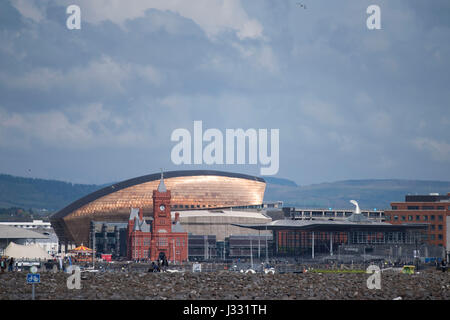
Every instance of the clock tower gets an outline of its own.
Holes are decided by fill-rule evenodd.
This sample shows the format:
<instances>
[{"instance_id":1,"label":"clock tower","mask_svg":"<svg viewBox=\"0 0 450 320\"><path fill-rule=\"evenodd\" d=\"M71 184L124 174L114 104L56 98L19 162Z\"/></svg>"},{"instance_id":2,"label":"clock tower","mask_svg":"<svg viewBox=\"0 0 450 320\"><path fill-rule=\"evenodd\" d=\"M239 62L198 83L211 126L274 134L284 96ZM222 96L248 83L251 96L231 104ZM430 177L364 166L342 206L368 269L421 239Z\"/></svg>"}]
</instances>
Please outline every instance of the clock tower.
<instances>
[{"instance_id":1,"label":"clock tower","mask_svg":"<svg viewBox=\"0 0 450 320\"><path fill-rule=\"evenodd\" d=\"M171 191L166 189L164 182L163 173L161 173L161 178L160 183L157 190L153 190L153 212L154 218L152 231L154 234L163 233L167 233L171 232L171 207L170 203L171 197Z\"/></svg>"},{"instance_id":2,"label":"clock tower","mask_svg":"<svg viewBox=\"0 0 450 320\"><path fill-rule=\"evenodd\" d=\"M175 263L188 260L188 233L185 232L179 220L179 213L175 213L175 220L172 222L171 211L171 191L166 189L164 181L163 173L161 173L161 179L157 190L153 190L153 221L151 227L144 221L142 209L131 209L130 218L128 222L128 232L127 247L129 259L143 259L155 261L166 260Z\"/></svg>"},{"instance_id":3,"label":"clock tower","mask_svg":"<svg viewBox=\"0 0 450 320\"><path fill-rule=\"evenodd\" d=\"M172 225L171 216L171 194L170 190L167 190L164 181L163 173L161 173L161 179L157 190L153 190L153 212L152 235L152 248L151 252L152 260L158 260L162 253L167 257L169 257L170 243L169 243Z\"/></svg>"}]
</instances>

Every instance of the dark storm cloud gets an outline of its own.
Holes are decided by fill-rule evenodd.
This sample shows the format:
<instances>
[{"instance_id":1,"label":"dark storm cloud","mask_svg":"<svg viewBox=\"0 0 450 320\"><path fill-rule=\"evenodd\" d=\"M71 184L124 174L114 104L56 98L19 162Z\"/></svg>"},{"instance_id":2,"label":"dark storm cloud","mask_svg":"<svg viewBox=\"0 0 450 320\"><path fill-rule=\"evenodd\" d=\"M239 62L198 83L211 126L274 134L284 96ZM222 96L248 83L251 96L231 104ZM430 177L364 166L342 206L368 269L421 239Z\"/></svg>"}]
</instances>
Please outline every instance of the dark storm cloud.
<instances>
[{"instance_id":1,"label":"dark storm cloud","mask_svg":"<svg viewBox=\"0 0 450 320\"><path fill-rule=\"evenodd\" d=\"M280 128L280 176L292 178L300 184L340 179L377 178L450 179L449 90L449 6L445 1L436 1L428 7L421 1L377 1L381 8L382 30L369 31L366 27L366 9L373 1L315 1L307 4L307 10L298 8L295 1L232 1L223 6L218 2L199 2L195 11L182 3L177 7L173 1L136 2L134 7L121 7L120 3L75 1L82 7L82 30L70 31L65 27L65 3L53 1L13 1L0 4L0 41L0 146L3 156L0 163L5 172L21 175L21 168L32 165L40 177L95 183L114 181L155 171L159 168L181 169L170 162L170 133L180 127L192 130L193 120L203 120L204 128ZM258 166L215 166L214 168L258 174Z\"/></svg>"}]
</instances>

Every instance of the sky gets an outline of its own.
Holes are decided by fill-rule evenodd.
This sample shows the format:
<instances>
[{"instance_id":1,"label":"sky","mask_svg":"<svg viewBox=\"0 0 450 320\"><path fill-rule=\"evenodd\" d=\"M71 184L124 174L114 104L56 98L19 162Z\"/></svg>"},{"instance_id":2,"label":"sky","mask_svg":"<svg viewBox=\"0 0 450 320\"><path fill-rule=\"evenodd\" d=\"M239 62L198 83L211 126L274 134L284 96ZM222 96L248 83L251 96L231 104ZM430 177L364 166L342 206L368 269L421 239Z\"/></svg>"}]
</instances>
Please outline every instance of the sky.
<instances>
[{"instance_id":1,"label":"sky","mask_svg":"<svg viewBox=\"0 0 450 320\"><path fill-rule=\"evenodd\" d=\"M0 173L81 183L100 184L119 181L164 170L185 170L208 169L236 172L260 176L261 163L237 165L175 164L170 157L176 142L170 140L173 130L184 127L193 134L194 121L202 121L203 129L216 128L225 134L226 129L279 129L279 169L275 176L293 180L300 185L351 179L395 179L450 180L450 2L446 0L409 0L387 1L344 0L340 1L204 0L189 1L171 0L92 1L88 0L8 0L0 2ZM79 5L81 13L81 29L67 29L67 6ZM370 15L365 10L374 3L380 7L381 29L369 30L366 23Z\"/></svg>"}]
</instances>

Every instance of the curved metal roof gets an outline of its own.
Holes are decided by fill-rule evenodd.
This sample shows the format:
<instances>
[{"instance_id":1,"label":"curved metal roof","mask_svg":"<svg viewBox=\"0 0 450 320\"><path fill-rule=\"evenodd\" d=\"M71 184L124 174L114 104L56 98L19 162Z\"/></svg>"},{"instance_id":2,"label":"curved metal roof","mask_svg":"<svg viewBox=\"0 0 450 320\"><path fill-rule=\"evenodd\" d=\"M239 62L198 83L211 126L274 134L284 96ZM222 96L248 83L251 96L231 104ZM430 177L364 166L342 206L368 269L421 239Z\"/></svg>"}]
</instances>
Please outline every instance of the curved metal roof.
<instances>
[{"instance_id":1,"label":"curved metal roof","mask_svg":"<svg viewBox=\"0 0 450 320\"><path fill-rule=\"evenodd\" d=\"M52 215L49 219L57 219L65 217L66 215L91 202L102 197L117 191L136 185L152 181L159 180L161 177L161 173L154 173L156 174L151 174L134 178L113 184L89 194L84 197L79 199ZM164 172L164 178L168 179L169 178L191 176L202 176L206 175L213 176L220 176L244 179L257 181L265 183L264 179L259 177L236 173L211 170L183 170L179 171L172 171Z\"/></svg>"},{"instance_id":2,"label":"curved metal roof","mask_svg":"<svg viewBox=\"0 0 450 320\"><path fill-rule=\"evenodd\" d=\"M3 225L0 225L0 239L48 239L49 237L37 232L29 230L22 228L15 227Z\"/></svg>"},{"instance_id":3,"label":"curved metal roof","mask_svg":"<svg viewBox=\"0 0 450 320\"><path fill-rule=\"evenodd\" d=\"M282 220L278 220L265 224L254 225L240 224L233 224L233 225L245 228L249 228L259 230L285 230L289 229L309 231L381 231L400 231L409 229L426 230L427 228L427 224L400 224L398 225L382 222L367 221L363 222L341 221L308 220L300 220L284 219Z\"/></svg>"}]
</instances>

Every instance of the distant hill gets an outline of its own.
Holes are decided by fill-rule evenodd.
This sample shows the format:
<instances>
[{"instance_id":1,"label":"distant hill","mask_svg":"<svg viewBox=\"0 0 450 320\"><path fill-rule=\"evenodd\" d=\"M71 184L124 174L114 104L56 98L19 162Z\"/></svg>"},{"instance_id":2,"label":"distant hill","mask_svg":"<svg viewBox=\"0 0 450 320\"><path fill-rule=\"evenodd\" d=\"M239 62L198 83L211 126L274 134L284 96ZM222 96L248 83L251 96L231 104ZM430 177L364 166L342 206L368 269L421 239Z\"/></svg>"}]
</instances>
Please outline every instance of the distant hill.
<instances>
[{"instance_id":1,"label":"distant hill","mask_svg":"<svg viewBox=\"0 0 450 320\"><path fill-rule=\"evenodd\" d=\"M404 201L407 194L427 194L432 193L447 194L450 190L450 182L436 181L406 180L349 180L335 182L293 187L271 184L267 184L264 201L271 201L282 200L285 206L291 206L317 208L353 208L353 205L348 202L351 200L357 200L363 209L371 209L376 208L380 210L390 208L390 202Z\"/></svg>"},{"instance_id":2,"label":"distant hill","mask_svg":"<svg viewBox=\"0 0 450 320\"><path fill-rule=\"evenodd\" d=\"M264 177L264 181L265 180L267 184L271 184L288 186L297 187L297 184L293 181L288 179L271 177Z\"/></svg>"},{"instance_id":3,"label":"distant hill","mask_svg":"<svg viewBox=\"0 0 450 320\"><path fill-rule=\"evenodd\" d=\"M314 208L353 208L349 200L357 200L363 209L376 208L380 210L389 208L392 201L404 201L405 194L428 194L433 192L443 194L450 192L450 182L407 180L352 180L301 186L290 180L281 178L265 177L267 184L264 201L283 201L285 206L309 207ZM0 208L22 208L26 210L31 209L36 212L45 213L51 213L63 208L79 198L102 188L110 184L95 185L74 184L60 181L17 177L0 173Z\"/></svg>"},{"instance_id":4,"label":"distant hill","mask_svg":"<svg viewBox=\"0 0 450 320\"><path fill-rule=\"evenodd\" d=\"M92 185L74 184L60 181L39 179L18 177L4 174L0 174L0 207L6 208L13 207L17 207L27 209L56 211L64 207L74 201L86 195L103 187L98 185Z\"/></svg>"}]
</instances>

